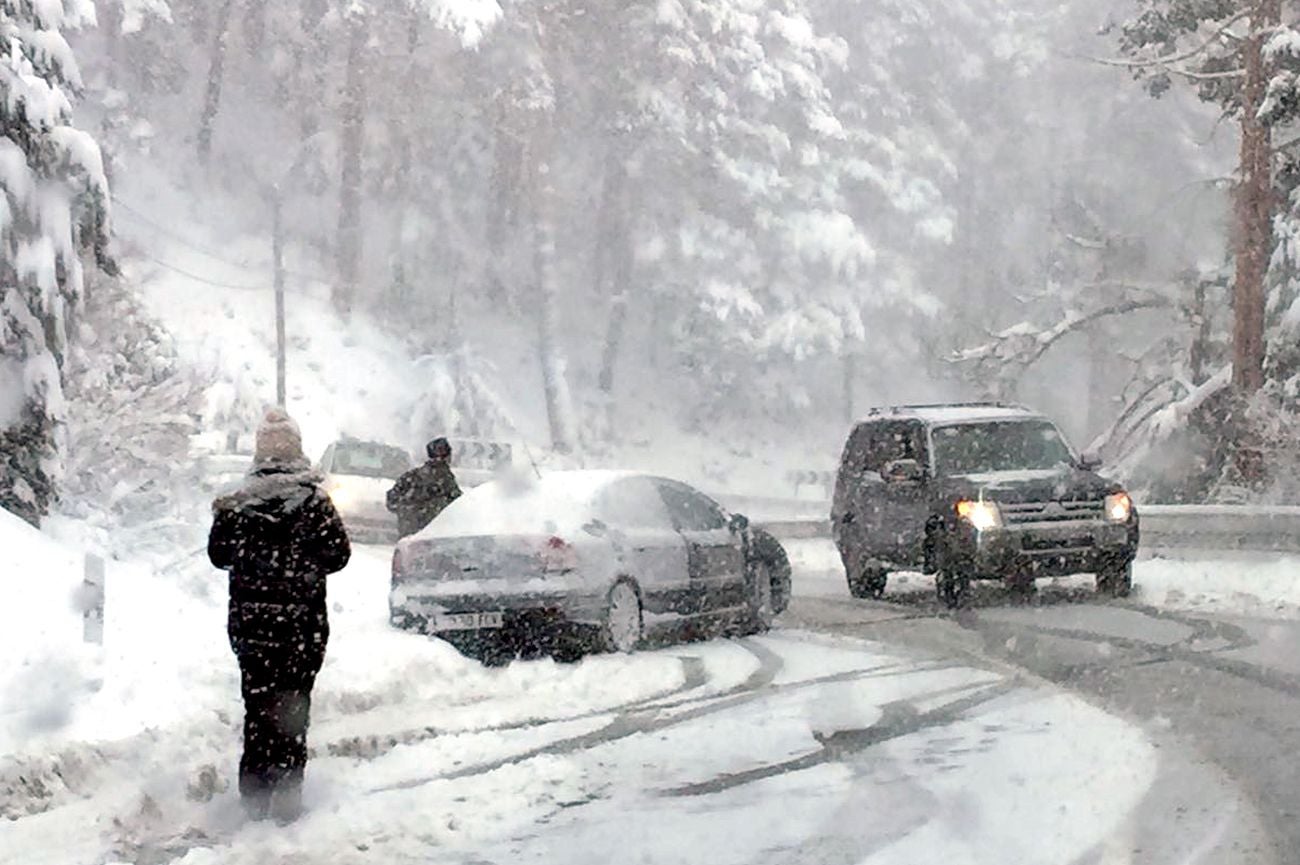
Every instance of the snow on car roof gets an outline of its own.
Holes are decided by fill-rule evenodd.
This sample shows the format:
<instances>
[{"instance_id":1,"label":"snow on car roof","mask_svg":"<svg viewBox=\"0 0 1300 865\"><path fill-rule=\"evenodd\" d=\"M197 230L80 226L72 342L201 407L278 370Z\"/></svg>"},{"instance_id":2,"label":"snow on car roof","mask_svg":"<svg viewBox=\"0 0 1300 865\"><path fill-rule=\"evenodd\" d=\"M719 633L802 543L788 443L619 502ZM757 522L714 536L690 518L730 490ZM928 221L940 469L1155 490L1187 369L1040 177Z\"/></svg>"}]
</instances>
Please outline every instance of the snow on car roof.
<instances>
[{"instance_id":1,"label":"snow on car roof","mask_svg":"<svg viewBox=\"0 0 1300 865\"><path fill-rule=\"evenodd\" d=\"M609 470L573 470L549 472L540 477L524 471L512 472L475 488L456 500L415 537L422 538L442 538L481 535L559 534L579 529L592 518L591 509L598 494L612 483L624 479L648 476L637 472Z\"/></svg>"},{"instance_id":2,"label":"snow on car roof","mask_svg":"<svg viewBox=\"0 0 1300 865\"><path fill-rule=\"evenodd\" d=\"M1042 418L1040 414L1022 406L990 404L968 404L964 405L900 406L881 409L869 415L868 420L892 417L916 418L931 424L949 424L1001 420L1028 420Z\"/></svg>"}]
</instances>

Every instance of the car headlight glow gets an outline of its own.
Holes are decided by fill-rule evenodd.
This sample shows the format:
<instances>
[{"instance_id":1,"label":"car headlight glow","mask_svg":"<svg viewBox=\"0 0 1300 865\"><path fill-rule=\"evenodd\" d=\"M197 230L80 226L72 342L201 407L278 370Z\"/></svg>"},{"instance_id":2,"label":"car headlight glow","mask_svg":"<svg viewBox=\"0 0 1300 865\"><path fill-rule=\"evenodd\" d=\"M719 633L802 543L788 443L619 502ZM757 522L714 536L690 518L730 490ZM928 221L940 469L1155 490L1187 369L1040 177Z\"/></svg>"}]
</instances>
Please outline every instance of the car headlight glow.
<instances>
[{"instance_id":1,"label":"car headlight glow","mask_svg":"<svg viewBox=\"0 0 1300 865\"><path fill-rule=\"evenodd\" d=\"M334 506L339 509L344 508L351 504L355 498L354 491L345 483L335 480L328 485L326 490Z\"/></svg>"},{"instance_id":2,"label":"car headlight glow","mask_svg":"<svg viewBox=\"0 0 1300 865\"><path fill-rule=\"evenodd\" d=\"M957 503L956 508L957 515L977 530L982 531L999 527L1003 524L1000 512L995 502L980 500L962 500Z\"/></svg>"},{"instance_id":3,"label":"car headlight glow","mask_svg":"<svg viewBox=\"0 0 1300 865\"><path fill-rule=\"evenodd\" d=\"M1106 496L1104 504L1104 510L1107 521L1119 523L1127 522L1132 512L1132 502L1130 497L1125 491Z\"/></svg>"}]
</instances>

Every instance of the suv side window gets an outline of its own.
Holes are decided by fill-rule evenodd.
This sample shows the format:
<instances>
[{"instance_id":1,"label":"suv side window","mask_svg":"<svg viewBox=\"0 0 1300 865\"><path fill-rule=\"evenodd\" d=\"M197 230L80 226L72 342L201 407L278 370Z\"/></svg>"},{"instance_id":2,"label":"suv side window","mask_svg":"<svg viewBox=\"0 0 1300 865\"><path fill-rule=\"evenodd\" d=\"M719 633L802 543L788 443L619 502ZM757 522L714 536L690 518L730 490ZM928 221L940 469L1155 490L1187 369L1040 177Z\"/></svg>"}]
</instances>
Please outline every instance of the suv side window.
<instances>
[{"instance_id":1,"label":"suv side window","mask_svg":"<svg viewBox=\"0 0 1300 865\"><path fill-rule=\"evenodd\" d=\"M657 485L675 527L681 531L711 531L725 529L727 525L726 515L716 503L690 488L673 482L660 481Z\"/></svg>"},{"instance_id":2,"label":"suv side window","mask_svg":"<svg viewBox=\"0 0 1300 865\"><path fill-rule=\"evenodd\" d=\"M846 467L856 473L869 472L879 473L886 464L897 460L910 459L918 461L924 466L928 464L923 425L916 421L877 421L862 424L854 431L845 455Z\"/></svg>"}]
</instances>

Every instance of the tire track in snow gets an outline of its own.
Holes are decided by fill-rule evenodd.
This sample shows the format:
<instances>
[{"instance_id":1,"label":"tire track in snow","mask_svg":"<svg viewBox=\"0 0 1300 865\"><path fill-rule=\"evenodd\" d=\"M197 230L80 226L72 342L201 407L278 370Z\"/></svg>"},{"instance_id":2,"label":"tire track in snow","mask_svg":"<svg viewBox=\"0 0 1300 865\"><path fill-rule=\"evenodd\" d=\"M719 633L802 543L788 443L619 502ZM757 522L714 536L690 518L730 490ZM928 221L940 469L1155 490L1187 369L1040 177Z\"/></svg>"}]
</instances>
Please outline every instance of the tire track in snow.
<instances>
[{"instance_id":1,"label":"tire track in snow","mask_svg":"<svg viewBox=\"0 0 1300 865\"><path fill-rule=\"evenodd\" d=\"M819 687L830 684L947 669L958 665L944 662L900 664L893 663L858 669L792 682L777 684L775 679L785 665L779 654L749 641L744 641L742 646L760 659L760 667L745 682L726 692L620 712L605 726L595 731L531 749L509 757L494 759L448 772L434 774L371 789L372 793L410 789L439 781L454 780L485 774L507 766L544 756L564 756L606 745L640 734L649 734L687 723L777 694ZM664 714L668 710L693 705L688 711Z\"/></svg>"}]
</instances>

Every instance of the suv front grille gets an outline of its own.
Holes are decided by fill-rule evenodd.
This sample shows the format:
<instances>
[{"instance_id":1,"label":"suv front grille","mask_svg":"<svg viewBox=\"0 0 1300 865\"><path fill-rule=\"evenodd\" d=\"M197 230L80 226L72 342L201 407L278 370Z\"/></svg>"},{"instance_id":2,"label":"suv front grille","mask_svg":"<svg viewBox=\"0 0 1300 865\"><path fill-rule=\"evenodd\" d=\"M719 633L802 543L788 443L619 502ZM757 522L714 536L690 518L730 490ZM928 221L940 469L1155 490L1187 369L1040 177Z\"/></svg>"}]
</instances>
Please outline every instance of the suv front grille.
<instances>
[{"instance_id":1,"label":"suv front grille","mask_svg":"<svg viewBox=\"0 0 1300 865\"><path fill-rule=\"evenodd\" d=\"M1100 501L1066 501L1062 502L1044 502L1005 504L999 506L1005 525L1017 525L1035 523L1065 524L1100 520L1104 515L1104 503Z\"/></svg>"}]
</instances>

